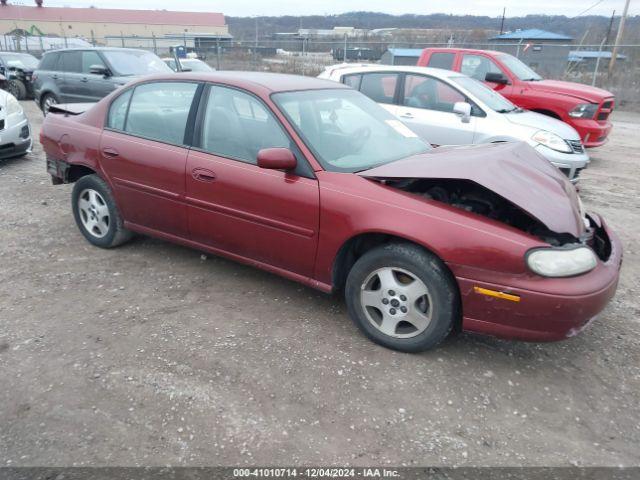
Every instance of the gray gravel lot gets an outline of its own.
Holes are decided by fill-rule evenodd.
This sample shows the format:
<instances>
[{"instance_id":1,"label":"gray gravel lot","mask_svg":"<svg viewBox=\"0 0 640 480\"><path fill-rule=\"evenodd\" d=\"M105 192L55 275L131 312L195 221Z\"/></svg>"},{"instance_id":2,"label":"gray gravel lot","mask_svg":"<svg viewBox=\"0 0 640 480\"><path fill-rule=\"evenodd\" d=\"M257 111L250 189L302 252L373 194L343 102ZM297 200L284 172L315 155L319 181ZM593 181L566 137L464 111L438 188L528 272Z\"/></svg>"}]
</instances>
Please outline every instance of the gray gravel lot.
<instances>
[{"instance_id":1,"label":"gray gravel lot","mask_svg":"<svg viewBox=\"0 0 640 480\"><path fill-rule=\"evenodd\" d=\"M640 224L640 115L617 112L611 143L592 152L593 163L583 176L581 193L588 208L600 212L621 235L626 250L621 283L616 298L589 329L567 342L551 344L516 343L465 334L449 340L436 351L418 355L400 354L378 347L361 336L347 316L343 299L320 293L267 273L157 240L141 237L111 252L91 247L77 230L70 211L70 186L51 186L39 145L27 158L0 162L0 465L291 465L640 465L640 323L639 318ZM42 117L31 102L24 102L37 133Z\"/></svg>"}]
</instances>

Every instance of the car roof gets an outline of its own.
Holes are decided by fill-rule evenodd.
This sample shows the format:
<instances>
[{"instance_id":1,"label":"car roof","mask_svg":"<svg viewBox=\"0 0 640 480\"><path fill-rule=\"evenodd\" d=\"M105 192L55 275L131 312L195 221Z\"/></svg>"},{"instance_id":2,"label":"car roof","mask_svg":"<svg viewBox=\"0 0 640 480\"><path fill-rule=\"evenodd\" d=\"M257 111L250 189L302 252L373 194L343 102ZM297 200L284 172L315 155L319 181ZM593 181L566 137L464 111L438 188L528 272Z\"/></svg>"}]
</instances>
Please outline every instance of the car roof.
<instances>
[{"instance_id":1,"label":"car roof","mask_svg":"<svg viewBox=\"0 0 640 480\"><path fill-rule=\"evenodd\" d=\"M146 50L140 49L131 48L113 47L97 47L89 46L87 47L80 47L64 48L60 49L50 50L43 54L46 55L52 53L58 53L72 51L126 51L147 52Z\"/></svg>"},{"instance_id":2,"label":"car roof","mask_svg":"<svg viewBox=\"0 0 640 480\"><path fill-rule=\"evenodd\" d=\"M181 80L203 81L207 82L220 83L250 90L260 88L270 93L306 90L335 89L350 89L350 87L328 80L324 80L306 76L274 73L262 72L234 71L215 71L213 72L187 72L162 74L146 77L141 81L158 80L175 80L177 74Z\"/></svg>"},{"instance_id":3,"label":"car roof","mask_svg":"<svg viewBox=\"0 0 640 480\"><path fill-rule=\"evenodd\" d=\"M398 66L378 64L362 64L351 67L346 64L337 65L327 68L331 75L338 72L341 75L368 72L394 72L415 73L428 74L438 78L448 78L464 76L463 74L454 71L429 67L409 66Z\"/></svg>"}]
</instances>

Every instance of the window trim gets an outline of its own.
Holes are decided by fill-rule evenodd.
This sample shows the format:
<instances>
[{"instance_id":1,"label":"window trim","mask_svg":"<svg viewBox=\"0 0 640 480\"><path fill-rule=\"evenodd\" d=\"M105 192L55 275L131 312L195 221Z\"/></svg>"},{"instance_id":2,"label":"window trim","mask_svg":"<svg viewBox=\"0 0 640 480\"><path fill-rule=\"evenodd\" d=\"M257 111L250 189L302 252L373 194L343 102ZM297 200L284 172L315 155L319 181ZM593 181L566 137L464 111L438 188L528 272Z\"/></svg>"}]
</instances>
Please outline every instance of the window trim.
<instances>
[{"instance_id":1,"label":"window trim","mask_svg":"<svg viewBox=\"0 0 640 480\"><path fill-rule=\"evenodd\" d=\"M109 103L104 120L103 129L104 130L125 135L132 137L160 143L186 149L193 148L190 144L185 142L192 140L193 134L195 117L194 110L199 105L204 83L199 81L176 79L167 79L163 80L150 80L141 82L134 85L119 92ZM138 87L144 85L155 84L157 83L180 83L195 84L197 87L194 94L185 126L185 131L182 144L177 144L170 142L144 136L123 130L116 129L108 126L109 122L109 117L113 103L128 91L132 91L127 107L125 120L123 128L126 129L127 125L131 102Z\"/></svg>"},{"instance_id":2,"label":"window trim","mask_svg":"<svg viewBox=\"0 0 640 480\"><path fill-rule=\"evenodd\" d=\"M407 72L403 72L402 87L398 100L397 106L405 108L413 108L435 112L456 114L453 112L446 112L419 107L412 107L405 105L404 106L406 78L408 76L419 76L429 78L441 82L461 95L465 100L465 102L470 104L472 108L472 112L471 116L479 118L483 118L487 117L486 111L469 98L467 94L463 93L460 89L448 82L434 76L422 73ZM480 113L481 114L474 114L474 106Z\"/></svg>"},{"instance_id":3,"label":"window trim","mask_svg":"<svg viewBox=\"0 0 640 480\"><path fill-rule=\"evenodd\" d=\"M210 97L209 93L212 87L220 87L238 91L238 92L249 95L259 102L275 120L284 134L289 140L293 148L289 148L297 159L297 168L292 173L300 177L312 179L317 178L311 165L295 140L284 126L274 110L261 98L252 92L236 86L222 83L212 82L205 82L195 117L190 149L200 153L239 162L259 168L257 164L244 159L212 152L205 150L199 146L202 140L202 133L204 125L204 116L206 113L208 102Z\"/></svg>"}]
</instances>

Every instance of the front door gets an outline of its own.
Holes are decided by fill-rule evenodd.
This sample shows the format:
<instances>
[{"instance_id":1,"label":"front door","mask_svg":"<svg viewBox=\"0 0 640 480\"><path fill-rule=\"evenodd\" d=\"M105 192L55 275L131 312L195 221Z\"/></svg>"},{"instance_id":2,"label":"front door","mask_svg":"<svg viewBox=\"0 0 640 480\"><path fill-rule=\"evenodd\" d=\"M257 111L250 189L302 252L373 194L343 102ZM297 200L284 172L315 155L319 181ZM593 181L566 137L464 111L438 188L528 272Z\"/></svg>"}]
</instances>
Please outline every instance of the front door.
<instances>
[{"instance_id":1,"label":"front door","mask_svg":"<svg viewBox=\"0 0 640 480\"><path fill-rule=\"evenodd\" d=\"M260 100L244 91L212 85L203 95L200 129L196 129L195 148L190 151L187 162L186 190L190 236L194 241L217 249L305 276L312 276L318 239L319 217L319 192L318 183L305 160L280 125L278 120ZM291 148L298 160L298 170L291 172L263 169L257 166L257 154L262 148L281 147Z\"/></svg>"},{"instance_id":2,"label":"front door","mask_svg":"<svg viewBox=\"0 0 640 480\"><path fill-rule=\"evenodd\" d=\"M155 231L183 238L188 238L187 218L185 200L185 172L188 149L185 145L185 132L198 84L190 82L165 82L140 84L134 89L127 90L112 103L106 127L102 135L100 151L102 167L114 186L116 198L126 221Z\"/></svg>"},{"instance_id":3,"label":"front door","mask_svg":"<svg viewBox=\"0 0 640 480\"><path fill-rule=\"evenodd\" d=\"M406 74L404 81L404 85L396 115L410 128L428 142L435 146L469 144L473 143L476 125L476 118L472 115L468 123L463 122L461 117L453 112L454 104L458 102L468 102L465 96L451 86L436 78L419 74Z\"/></svg>"}]
</instances>

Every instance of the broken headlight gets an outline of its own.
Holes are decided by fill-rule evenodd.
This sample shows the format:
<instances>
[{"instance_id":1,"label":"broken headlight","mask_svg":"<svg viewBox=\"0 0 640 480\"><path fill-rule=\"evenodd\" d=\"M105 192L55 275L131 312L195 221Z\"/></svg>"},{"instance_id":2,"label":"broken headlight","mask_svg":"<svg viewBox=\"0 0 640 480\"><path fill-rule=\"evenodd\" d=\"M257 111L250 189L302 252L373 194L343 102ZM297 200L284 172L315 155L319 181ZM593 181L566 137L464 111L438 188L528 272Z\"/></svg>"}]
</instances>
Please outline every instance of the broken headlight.
<instances>
[{"instance_id":1,"label":"broken headlight","mask_svg":"<svg viewBox=\"0 0 640 480\"><path fill-rule=\"evenodd\" d=\"M544 248L534 249L528 252L526 256L526 261L530 269L534 272L545 277L569 277L585 273L594 269L597 264L597 259L595 254L591 248L584 246L580 246L575 248Z\"/></svg>"}]
</instances>

